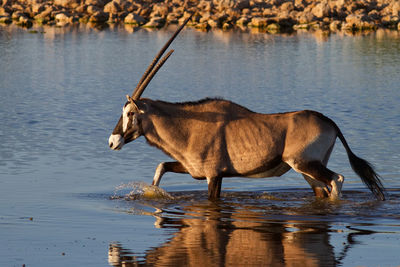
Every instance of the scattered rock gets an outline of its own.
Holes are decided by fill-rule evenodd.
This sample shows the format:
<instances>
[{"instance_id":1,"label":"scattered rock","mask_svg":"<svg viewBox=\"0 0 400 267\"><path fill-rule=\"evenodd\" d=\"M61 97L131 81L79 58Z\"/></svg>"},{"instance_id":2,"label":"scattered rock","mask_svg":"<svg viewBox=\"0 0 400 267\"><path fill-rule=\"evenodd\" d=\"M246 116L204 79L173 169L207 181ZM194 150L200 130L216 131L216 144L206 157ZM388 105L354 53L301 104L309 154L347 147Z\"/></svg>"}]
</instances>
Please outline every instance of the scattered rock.
<instances>
[{"instance_id":1,"label":"scattered rock","mask_svg":"<svg viewBox=\"0 0 400 267\"><path fill-rule=\"evenodd\" d=\"M179 20L179 15L178 15L174 13L169 13L167 16L166 21L171 24L178 24Z\"/></svg>"},{"instance_id":2,"label":"scattered rock","mask_svg":"<svg viewBox=\"0 0 400 267\"><path fill-rule=\"evenodd\" d=\"M383 17L382 17L381 21L382 25L389 28L393 28L394 25L398 25L397 24L399 21L399 17L397 16L387 15Z\"/></svg>"},{"instance_id":3,"label":"scattered rock","mask_svg":"<svg viewBox=\"0 0 400 267\"><path fill-rule=\"evenodd\" d=\"M23 26L28 27L32 26L32 23L28 17L24 16L20 16L17 22L17 24Z\"/></svg>"},{"instance_id":4,"label":"scattered rock","mask_svg":"<svg viewBox=\"0 0 400 267\"><path fill-rule=\"evenodd\" d=\"M249 16L243 15L245 16L240 17L236 22L236 24L241 26L245 26L251 21L251 17Z\"/></svg>"},{"instance_id":5,"label":"scattered rock","mask_svg":"<svg viewBox=\"0 0 400 267\"><path fill-rule=\"evenodd\" d=\"M79 6L80 4L80 0L54 0L54 5L73 9Z\"/></svg>"},{"instance_id":6,"label":"scattered rock","mask_svg":"<svg viewBox=\"0 0 400 267\"><path fill-rule=\"evenodd\" d=\"M143 27L148 28L159 28L163 27L165 23L165 19L161 17L154 17L150 19L150 21L143 25Z\"/></svg>"},{"instance_id":7,"label":"scattered rock","mask_svg":"<svg viewBox=\"0 0 400 267\"><path fill-rule=\"evenodd\" d=\"M12 23L12 20L10 16L0 16L0 23L2 23L7 24Z\"/></svg>"},{"instance_id":8,"label":"scattered rock","mask_svg":"<svg viewBox=\"0 0 400 267\"><path fill-rule=\"evenodd\" d=\"M108 13L106 13L102 11L97 11L89 18L89 22L96 23L106 23L104 22L108 21L109 16Z\"/></svg>"},{"instance_id":9,"label":"scattered rock","mask_svg":"<svg viewBox=\"0 0 400 267\"><path fill-rule=\"evenodd\" d=\"M0 16L10 16L10 12L11 13L9 9L10 8L4 7L0 7Z\"/></svg>"},{"instance_id":10,"label":"scattered rock","mask_svg":"<svg viewBox=\"0 0 400 267\"><path fill-rule=\"evenodd\" d=\"M324 1L318 4L313 8L312 8L311 12L317 19L321 19L328 16L330 11L330 8L327 2Z\"/></svg>"},{"instance_id":11,"label":"scattered rock","mask_svg":"<svg viewBox=\"0 0 400 267\"><path fill-rule=\"evenodd\" d=\"M104 12L106 12L112 14L117 14L122 11L121 7L116 1L112 1L108 3L104 6Z\"/></svg>"},{"instance_id":12,"label":"scattered rock","mask_svg":"<svg viewBox=\"0 0 400 267\"><path fill-rule=\"evenodd\" d=\"M224 30L228 30L233 28L233 25L231 23L225 22L224 24L223 22L222 29Z\"/></svg>"},{"instance_id":13,"label":"scattered rock","mask_svg":"<svg viewBox=\"0 0 400 267\"><path fill-rule=\"evenodd\" d=\"M377 26L376 25L368 16L362 15L357 15L351 14L346 17L345 24L343 24L342 28L346 30L364 30L373 29Z\"/></svg>"},{"instance_id":14,"label":"scattered rock","mask_svg":"<svg viewBox=\"0 0 400 267\"><path fill-rule=\"evenodd\" d=\"M262 28L267 27L268 23L267 24L267 19L262 17L255 17L253 18L252 18L249 24L249 26L258 28Z\"/></svg>"},{"instance_id":15,"label":"scattered rock","mask_svg":"<svg viewBox=\"0 0 400 267\"><path fill-rule=\"evenodd\" d=\"M169 12L169 8L168 5L164 4L155 4L153 7L151 15L151 17L159 17L166 18Z\"/></svg>"},{"instance_id":16,"label":"scattered rock","mask_svg":"<svg viewBox=\"0 0 400 267\"><path fill-rule=\"evenodd\" d=\"M279 33L281 29L281 26L278 24L276 23L272 23L267 26L267 31L271 33Z\"/></svg>"},{"instance_id":17,"label":"scattered rock","mask_svg":"<svg viewBox=\"0 0 400 267\"><path fill-rule=\"evenodd\" d=\"M400 1L395 1L392 6L392 16L395 16L400 17Z\"/></svg>"},{"instance_id":18,"label":"scattered rock","mask_svg":"<svg viewBox=\"0 0 400 267\"><path fill-rule=\"evenodd\" d=\"M25 17L25 14L24 13L20 11L17 11L13 13L11 17L13 20L17 20L18 21L20 17Z\"/></svg>"},{"instance_id":19,"label":"scattered rock","mask_svg":"<svg viewBox=\"0 0 400 267\"><path fill-rule=\"evenodd\" d=\"M41 3L37 4L33 4L32 7L32 13L34 14L38 14L44 11L46 8L45 4Z\"/></svg>"},{"instance_id":20,"label":"scattered rock","mask_svg":"<svg viewBox=\"0 0 400 267\"><path fill-rule=\"evenodd\" d=\"M292 3L294 2L286 2L282 4L279 9L282 11L280 12L288 12L288 13L294 10L295 8L294 4Z\"/></svg>"},{"instance_id":21,"label":"scattered rock","mask_svg":"<svg viewBox=\"0 0 400 267\"><path fill-rule=\"evenodd\" d=\"M238 0L234 5L234 7L240 10L246 9L250 7L250 1L248 0Z\"/></svg>"},{"instance_id":22,"label":"scattered rock","mask_svg":"<svg viewBox=\"0 0 400 267\"><path fill-rule=\"evenodd\" d=\"M40 24L44 24L52 20L53 19L52 15L55 9L51 6L48 6L45 10L35 16L34 17L35 21L39 23Z\"/></svg>"},{"instance_id":23,"label":"scattered rock","mask_svg":"<svg viewBox=\"0 0 400 267\"><path fill-rule=\"evenodd\" d=\"M300 24L295 24L293 27L294 30L308 30L312 27L309 26L311 25L307 23L302 23Z\"/></svg>"},{"instance_id":24,"label":"scattered rock","mask_svg":"<svg viewBox=\"0 0 400 267\"><path fill-rule=\"evenodd\" d=\"M97 6L93 5L89 5L88 7L87 5L86 12L91 15L92 15L96 13L97 12L99 12L103 10Z\"/></svg>"},{"instance_id":25,"label":"scattered rock","mask_svg":"<svg viewBox=\"0 0 400 267\"><path fill-rule=\"evenodd\" d=\"M124 22L126 24L141 25L145 24L146 22L146 21L142 16L132 13L130 13L125 17Z\"/></svg>"},{"instance_id":26,"label":"scattered rock","mask_svg":"<svg viewBox=\"0 0 400 267\"><path fill-rule=\"evenodd\" d=\"M345 22L346 20L346 23L352 26L355 26L356 27L361 25L362 21L362 17L361 15L357 15L351 14L347 16Z\"/></svg>"},{"instance_id":27,"label":"scattered rock","mask_svg":"<svg viewBox=\"0 0 400 267\"><path fill-rule=\"evenodd\" d=\"M12 4L12 0L3 0L1 6L4 7L11 6Z\"/></svg>"},{"instance_id":28,"label":"scattered rock","mask_svg":"<svg viewBox=\"0 0 400 267\"><path fill-rule=\"evenodd\" d=\"M195 28L203 31L207 31L211 28L209 24L207 22L203 22L198 24L195 26Z\"/></svg>"},{"instance_id":29,"label":"scattered rock","mask_svg":"<svg viewBox=\"0 0 400 267\"><path fill-rule=\"evenodd\" d=\"M64 13L60 13L56 15L55 16L56 23L64 24L67 23L72 22L72 18L69 17L69 16Z\"/></svg>"},{"instance_id":30,"label":"scattered rock","mask_svg":"<svg viewBox=\"0 0 400 267\"><path fill-rule=\"evenodd\" d=\"M337 20L332 21L329 25L329 29L334 32L340 30L341 26L341 22Z\"/></svg>"},{"instance_id":31,"label":"scattered rock","mask_svg":"<svg viewBox=\"0 0 400 267\"><path fill-rule=\"evenodd\" d=\"M85 3L87 5L91 5L96 6L100 8L103 8L106 2L107 2L109 1L97 0L86 0Z\"/></svg>"},{"instance_id":32,"label":"scattered rock","mask_svg":"<svg viewBox=\"0 0 400 267\"><path fill-rule=\"evenodd\" d=\"M303 12L305 11L297 13L296 19L298 24L307 24L313 21L314 16L313 14L309 12Z\"/></svg>"},{"instance_id":33,"label":"scattered rock","mask_svg":"<svg viewBox=\"0 0 400 267\"><path fill-rule=\"evenodd\" d=\"M210 27L212 28L216 28L220 26L220 24L218 20L211 18L207 21L207 22Z\"/></svg>"}]
</instances>

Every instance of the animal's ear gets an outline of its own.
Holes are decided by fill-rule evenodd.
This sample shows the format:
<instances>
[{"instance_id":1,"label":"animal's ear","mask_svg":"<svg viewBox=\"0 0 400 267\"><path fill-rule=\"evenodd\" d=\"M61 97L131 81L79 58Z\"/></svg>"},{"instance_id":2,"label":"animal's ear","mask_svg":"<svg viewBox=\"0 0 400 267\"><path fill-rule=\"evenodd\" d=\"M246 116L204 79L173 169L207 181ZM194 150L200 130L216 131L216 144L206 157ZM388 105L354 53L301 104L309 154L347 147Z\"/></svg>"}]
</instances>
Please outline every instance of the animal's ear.
<instances>
[{"instance_id":1,"label":"animal's ear","mask_svg":"<svg viewBox=\"0 0 400 267\"><path fill-rule=\"evenodd\" d=\"M131 96L127 95L126 96L126 97L129 102L133 102L133 100Z\"/></svg>"},{"instance_id":2,"label":"animal's ear","mask_svg":"<svg viewBox=\"0 0 400 267\"><path fill-rule=\"evenodd\" d=\"M133 107L135 113L145 113L146 110L147 112L147 105L145 104L141 104L142 108L139 108L138 104L136 102L131 96L127 95L126 96L127 99Z\"/></svg>"},{"instance_id":3,"label":"animal's ear","mask_svg":"<svg viewBox=\"0 0 400 267\"><path fill-rule=\"evenodd\" d=\"M130 102L132 105L135 113L139 113L142 114L146 112L147 110L147 105L143 103L140 103L140 107L141 106L139 109L138 103L132 99L132 101Z\"/></svg>"},{"instance_id":4,"label":"animal's ear","mask_svg":"<svg viewBox=\"0 0 400 267\"><path fill-rule=\"evenodd\" d=\"M140 109L139 108L135 102L134 100L133 102L132 98L130 101L129 99L131 106L132 104L133 109L135 113L141 113Z\"/></svg>"}]
</instances>

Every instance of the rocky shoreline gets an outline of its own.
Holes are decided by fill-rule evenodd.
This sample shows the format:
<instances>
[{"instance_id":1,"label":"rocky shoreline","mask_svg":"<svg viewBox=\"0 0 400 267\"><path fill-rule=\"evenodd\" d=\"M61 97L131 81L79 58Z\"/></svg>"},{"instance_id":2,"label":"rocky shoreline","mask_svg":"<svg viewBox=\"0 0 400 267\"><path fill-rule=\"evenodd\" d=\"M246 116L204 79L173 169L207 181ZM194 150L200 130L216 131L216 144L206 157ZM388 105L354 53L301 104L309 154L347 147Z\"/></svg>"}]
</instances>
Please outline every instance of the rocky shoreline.
<instances>
[{"instance_id":1,"label":"rocky shoreline","mask_svg":"<svg viewBox=\"0 0 400 267\"><path fill-rule=\"evenodd\" d=\"M227 30L235 27L246 28L259 28L271 33L288 32L304 29L308 30L319 29L335 32L340 30L351 31L375 30L379 28L386 28L400 30L400 1L386 0L325 0L321 1L315 0L169 0L151 1L147 0L7 0L0 0L0 23L13 23L30 28L34 23L61 26L77 23L92 23L102 25L121 23L133 25L138 27L161 28L167 25L180 23L193 13L193 17L188 25L205 31L215 28Z\"/></svg>"}]
</instances>

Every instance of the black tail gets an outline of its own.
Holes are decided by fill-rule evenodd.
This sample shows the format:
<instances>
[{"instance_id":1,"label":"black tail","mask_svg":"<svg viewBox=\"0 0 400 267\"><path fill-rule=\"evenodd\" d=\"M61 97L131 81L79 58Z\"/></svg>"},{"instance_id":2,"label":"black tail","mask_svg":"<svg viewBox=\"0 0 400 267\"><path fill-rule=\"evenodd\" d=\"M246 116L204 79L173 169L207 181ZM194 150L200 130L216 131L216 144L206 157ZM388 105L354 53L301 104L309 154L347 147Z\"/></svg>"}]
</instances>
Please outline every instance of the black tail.
<instances>
[{"instance_id":1,"label":"black tail","mask_svg":"<svg viewBox=\"0 0 400 267\"><path fill-rule=\"evenodd\" d=\"M380 180L380 176L376 173L371 164L367 161L356 156L351 150L339 128L335 125L338 132L338 136L342 143L345 148L349 158L350 164L355 173L361 178L364 183L379 200L385 200L385 190Z\"/></svg>"}]
</instances>

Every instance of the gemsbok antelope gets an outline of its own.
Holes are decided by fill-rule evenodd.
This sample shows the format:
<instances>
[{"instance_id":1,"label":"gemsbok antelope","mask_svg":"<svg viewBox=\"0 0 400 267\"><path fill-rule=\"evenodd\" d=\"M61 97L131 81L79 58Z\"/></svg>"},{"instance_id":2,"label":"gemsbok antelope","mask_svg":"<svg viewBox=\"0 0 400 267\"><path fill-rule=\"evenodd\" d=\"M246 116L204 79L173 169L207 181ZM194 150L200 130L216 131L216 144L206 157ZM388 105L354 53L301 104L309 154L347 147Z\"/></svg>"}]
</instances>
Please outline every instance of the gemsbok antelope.
<instances>
[{"instance_id":1,"label":"gemsbok antelope","mask_svg":"<svg viewBox=\"0 0 400 267\"><path fill-rule=\"evenodd\" d=\"M172 49L160 60L163 54L188 21L190 16L177 30L156 56L142 77L132 95L128 95L119 120L109 139L110 149L120 150L123 146L143 135L149 144L160 149L176 161L162 162L157 167L152 184L158 186L164 173L169 172L190 174L195 179L207 179L209 199L216 199L220 197L222 177L243 177L256 178L280 176L292 168L303 175L312 188L317 197L329 197L334 200L340 197L344 177L326 167L329 158L337 137L340 139L346 151L352 168L378 199L385 200L385 190L377 174L368 162L356 156L351 150L339 127L332 120L320 113L308 110L273 114L260 114L227 100L206 98L197 102L171 103L140 98L144 90L156 73L172 53Z\"/></svg>"}]
</instances>

